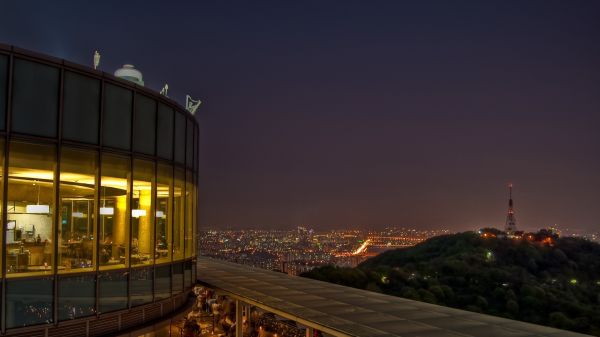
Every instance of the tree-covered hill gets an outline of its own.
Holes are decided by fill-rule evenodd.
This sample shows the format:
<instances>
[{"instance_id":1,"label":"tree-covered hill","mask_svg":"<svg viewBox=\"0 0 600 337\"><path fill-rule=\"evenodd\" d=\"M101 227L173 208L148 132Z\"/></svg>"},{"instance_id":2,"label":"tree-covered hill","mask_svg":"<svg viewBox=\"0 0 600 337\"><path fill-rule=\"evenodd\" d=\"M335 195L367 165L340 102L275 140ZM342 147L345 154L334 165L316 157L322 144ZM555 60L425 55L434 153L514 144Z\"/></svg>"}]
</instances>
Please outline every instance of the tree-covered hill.
<instances>
[{"instance_id":1,"label":"tree-covered hill","mask_svg":"<svg viewBox=\"0 0 600 337\"><path fill-rule=\"evenodd\" d=\"M501 238L484 238L472 231L458 234L435 237L413 247L386 252L368 260L356 268L320 267L302 275L302 276L402 297L561 328L600 336L600 245L578 238L558 238L550 245L539 242Z\"/></svg>"}]
</instances>

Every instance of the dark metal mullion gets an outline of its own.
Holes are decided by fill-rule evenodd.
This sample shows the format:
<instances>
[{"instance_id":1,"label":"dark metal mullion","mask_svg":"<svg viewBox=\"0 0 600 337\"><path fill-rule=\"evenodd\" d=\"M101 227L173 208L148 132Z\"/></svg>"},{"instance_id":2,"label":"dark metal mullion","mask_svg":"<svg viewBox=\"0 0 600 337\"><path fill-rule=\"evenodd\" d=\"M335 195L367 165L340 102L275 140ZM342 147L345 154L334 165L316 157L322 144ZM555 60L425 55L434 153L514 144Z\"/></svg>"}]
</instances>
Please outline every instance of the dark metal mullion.
<instances>
[{"instance_id":1,"label":"dark metal mullion","mask_svg":"<svg viewBox=\"0 0 600 337\"><path fill-rule=\"evenodd\" d=\"M54 239L53 256L51 260L53 271L53 319L54 325L58 325L58 298L59 294L58 287L58 283L59 279L58 274L58 253L59 223L59 216L61 207L60 200L60 172L62 136L62 120L64 101L64 68L61 68L60 71L58 116L56 128L57 132L56 156L56 160L54 176L54 214L53 218L54 234L53 232Z\"/></svg>"},{"instance_id":2,"label":"dark metal mullion","mask_svg":"<svg viewBox=\"0 0 600 337\"><path fill-rule=\"evenodd\" d=\"M12 97L13 72L14 58L12 52L9 56L8 69L6 113L5 120L6 136L4 146L3 180L2 216L2 250L1 254L2 258L2 269L1 273L2 277L1 288L2 288L1 309L0 315L1 331L3 335L6 331L6 285L7 281L6 274L6 236L7 214L7 206L8 202L7 198L8 190L8 171L9 143L11 132Z\"/></svg>"}]
</instances>

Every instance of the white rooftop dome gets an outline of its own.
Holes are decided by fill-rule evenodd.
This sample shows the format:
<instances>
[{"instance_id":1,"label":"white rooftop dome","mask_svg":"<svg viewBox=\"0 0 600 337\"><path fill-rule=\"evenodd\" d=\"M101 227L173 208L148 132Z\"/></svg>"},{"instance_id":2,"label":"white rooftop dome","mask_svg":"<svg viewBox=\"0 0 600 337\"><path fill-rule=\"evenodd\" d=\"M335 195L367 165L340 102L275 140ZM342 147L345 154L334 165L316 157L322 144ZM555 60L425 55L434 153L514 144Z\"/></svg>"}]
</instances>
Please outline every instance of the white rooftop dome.
<instances>
[{"instance_id":1,"label":"white rooftop dome","mask_svg":"<svg viewBox=\"0 0 600 337\"><path fill-rule=\"evenodd\" d=\"M142 73L133 66L134 65L129 64L125 64L121 67L123 68L118 69L114 72L114 76L128 80L142 86L144 86L144 82L143 80Z\"/></svg>"}]
</instances>

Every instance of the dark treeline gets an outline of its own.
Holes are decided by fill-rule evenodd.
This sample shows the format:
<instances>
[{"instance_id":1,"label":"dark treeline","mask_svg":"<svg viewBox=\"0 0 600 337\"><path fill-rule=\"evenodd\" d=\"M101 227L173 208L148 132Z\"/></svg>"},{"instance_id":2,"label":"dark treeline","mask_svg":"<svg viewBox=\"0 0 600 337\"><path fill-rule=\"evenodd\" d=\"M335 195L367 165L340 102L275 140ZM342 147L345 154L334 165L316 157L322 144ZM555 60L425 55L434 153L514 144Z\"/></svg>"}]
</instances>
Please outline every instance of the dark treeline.
<instances>
[{"instance_id":1,"label":"dark treeline","mask_svg":"<svg viewBox=\"0 0 600 337\"><path fill-rule=\"evenodd\" d=\"M310 278L417 300L494 315L600 336L600 245L579 238L557 238L552 245L535 242L502 238L484 238L471 231L458 234L435 237L411 248L388 251L364 262L356 268L341 268L329 266L318 268L302 275Z\"/></svg>"}]
</instances>

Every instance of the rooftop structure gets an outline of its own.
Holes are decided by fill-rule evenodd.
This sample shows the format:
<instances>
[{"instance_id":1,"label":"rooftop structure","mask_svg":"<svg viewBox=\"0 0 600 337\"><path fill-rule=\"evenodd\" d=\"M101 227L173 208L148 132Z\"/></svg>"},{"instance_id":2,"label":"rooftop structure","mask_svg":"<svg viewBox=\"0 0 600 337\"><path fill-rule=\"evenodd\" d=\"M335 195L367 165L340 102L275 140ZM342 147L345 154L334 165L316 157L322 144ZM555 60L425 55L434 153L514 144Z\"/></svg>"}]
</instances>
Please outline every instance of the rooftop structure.
<instances>
[{"instance_id":1,"label":"rooftop structure","mask_svg":"<svg viewBox=\"0 0 600 337\"><path fill-rule=\"evenodd\" d=\"M130 64L125 64L121 67L123 68L118 69L114 72L114 76L117 77L125 79L141 86L144 86L144 83L142 73L132 65Z\"/></svg>"}]
</instances>

